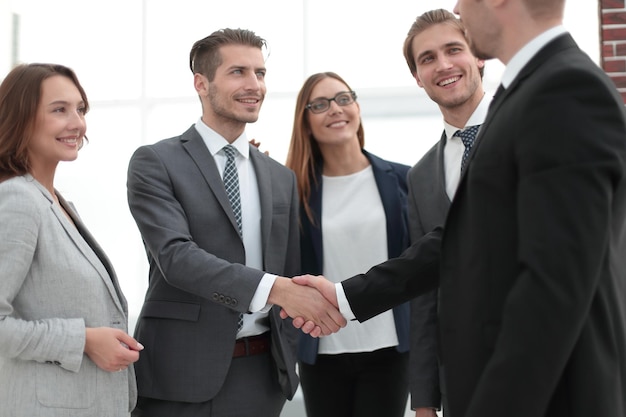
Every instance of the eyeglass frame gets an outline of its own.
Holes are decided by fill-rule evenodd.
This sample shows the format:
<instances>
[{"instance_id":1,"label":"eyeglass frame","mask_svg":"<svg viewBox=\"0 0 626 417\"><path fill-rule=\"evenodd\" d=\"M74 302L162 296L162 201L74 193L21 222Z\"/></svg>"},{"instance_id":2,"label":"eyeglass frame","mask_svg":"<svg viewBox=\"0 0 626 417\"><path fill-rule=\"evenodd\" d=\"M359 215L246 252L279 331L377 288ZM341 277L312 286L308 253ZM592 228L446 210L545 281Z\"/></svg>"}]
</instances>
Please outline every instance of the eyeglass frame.
<instances>
[{"instance_id":1,"label":"eyeglass frame","mask_svg":"<svg viewBox=\"0 0 626 417\"><path fill-rule=\"evenodd\" d=\"M305 108L310 111L314 114L320 114L325 112L329 110L331 106L331 102L334 101L339 106L347 106L356 102L357 96L356 92L352 90L347 91L343 91L338 93L333 97L329 99L324 97L317 98L307 104ZM313 103L317 102L323 100L327 103L327 107L320 111L315 111L312 107ZM342 104L337 101L337 98L344 95L348 95L352 100L348 103Z\"/></svg>"}]
</instances>

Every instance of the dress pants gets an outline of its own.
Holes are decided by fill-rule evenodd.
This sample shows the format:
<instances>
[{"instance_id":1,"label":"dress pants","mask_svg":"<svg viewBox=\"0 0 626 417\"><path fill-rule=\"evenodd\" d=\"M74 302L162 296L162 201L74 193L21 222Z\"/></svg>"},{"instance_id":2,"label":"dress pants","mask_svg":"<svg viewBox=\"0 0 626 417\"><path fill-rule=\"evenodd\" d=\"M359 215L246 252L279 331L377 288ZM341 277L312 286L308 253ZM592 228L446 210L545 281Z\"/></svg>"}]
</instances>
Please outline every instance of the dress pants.
<instances>
[{"instance_id":1,"label":"dress pants","mask_svg":"<svg viewBox=\"0 0 626 417\"><path fill-rule=\"evenodd\" d=\"M318 355L315 365L300 363L299 367L302 390L304 395L307 417L403 417L406 411L408 395L408 352L400 353L394 348L385 348L373 352Z\"/></svg>"},{"instance_id":2,"label":"dress pants","mask_svg":"<svg viewBox=\"0 0 626 417\"><path fill-rule=\"evenodd\" d=\"M188 403L159 400L139 396L136 409L132 413L132 417L279 417L286 400L278 383L275 367L270 352L262 354L238 357L233 359L224 384L221 390L212 400L201 403Z\"/></svg>"}]
</instances>

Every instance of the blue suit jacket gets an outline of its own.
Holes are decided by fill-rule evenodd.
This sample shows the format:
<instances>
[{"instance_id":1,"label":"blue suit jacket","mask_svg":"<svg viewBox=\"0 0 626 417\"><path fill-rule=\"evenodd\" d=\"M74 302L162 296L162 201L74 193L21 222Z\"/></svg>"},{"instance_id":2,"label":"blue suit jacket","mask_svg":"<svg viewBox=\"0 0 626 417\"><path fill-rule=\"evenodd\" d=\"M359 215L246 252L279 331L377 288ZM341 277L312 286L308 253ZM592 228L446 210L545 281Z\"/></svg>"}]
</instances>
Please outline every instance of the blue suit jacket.
<instances>
[{"instance_id":1,"label":"blue suit jacket","mask_svg":"<svg viewBox=\"0 0 626 417\"><path fill-rule=\"evenodd\" d=\"M398 257L408 246L409 240L407 213L407 174L410 167L405 165L386 161L363 150L364 154L370 161L386 215L388 258ZM301 208L301 253L302 273L321 275L323 270L323 257L322 232L319 226L321 222L322 192L321 161L316 172L316 182L313 182L309 204L313 213L315 226ZM409 329L410 321L409 304L405 303L393 308L394 318L399 344L396 348L400 352L405 352L409 350ZM319 339L302 334L298 347L298 359L305 363L314 364L317 356Z\"/></svg>"}]
</instances>

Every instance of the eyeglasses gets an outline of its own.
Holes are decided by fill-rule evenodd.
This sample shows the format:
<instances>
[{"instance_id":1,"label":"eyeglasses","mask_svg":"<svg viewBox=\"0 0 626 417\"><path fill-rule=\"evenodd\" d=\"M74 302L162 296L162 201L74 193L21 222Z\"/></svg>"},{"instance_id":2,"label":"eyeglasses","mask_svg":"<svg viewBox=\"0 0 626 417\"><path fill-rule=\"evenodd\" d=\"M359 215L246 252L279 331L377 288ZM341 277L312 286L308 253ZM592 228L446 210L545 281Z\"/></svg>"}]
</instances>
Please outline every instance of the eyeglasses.
<instances>
[{"instance_id":1,"label":"eyeglasses","mask_svg":"<svg viewBox=\"0 0 626 417\"><path fill-rule=\"evenodd\" d=\"M327 98L319 98L314 100L306 105L305 108L316 114L322 113L328 110L330 106L331 101L335 101L339 106L346 106L352 104L356 100L357 96L355 91L339 92L335 97L329 99Z\"/></svg>"}]
</instances>

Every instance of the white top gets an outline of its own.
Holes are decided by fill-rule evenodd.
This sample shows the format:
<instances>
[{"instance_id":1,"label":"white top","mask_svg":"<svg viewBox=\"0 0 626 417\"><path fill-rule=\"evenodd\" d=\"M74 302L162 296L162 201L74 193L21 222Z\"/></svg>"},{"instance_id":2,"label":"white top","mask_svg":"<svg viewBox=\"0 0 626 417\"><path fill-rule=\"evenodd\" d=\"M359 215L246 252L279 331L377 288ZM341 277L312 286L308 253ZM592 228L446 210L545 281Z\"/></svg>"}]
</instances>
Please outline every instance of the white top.
<instances>
[{"instance_id":1,"label":"white top","mask_svg":"<svg viewBox=\"0 0 626 417\"><path fill-rule=\"evenodd\" d=\"M385 213L371 166L359 172L345 176L323 177L322 204L323 270L323 275L332 282L339 282L344 278L360 273L388 259L386 221ZM318 353L325 354L334 354L352 352L368 352L398 345L398 340L392 311L389 310L363 323L351 321L339 332L320 339Z\"/></svg>"}]
</instances>

